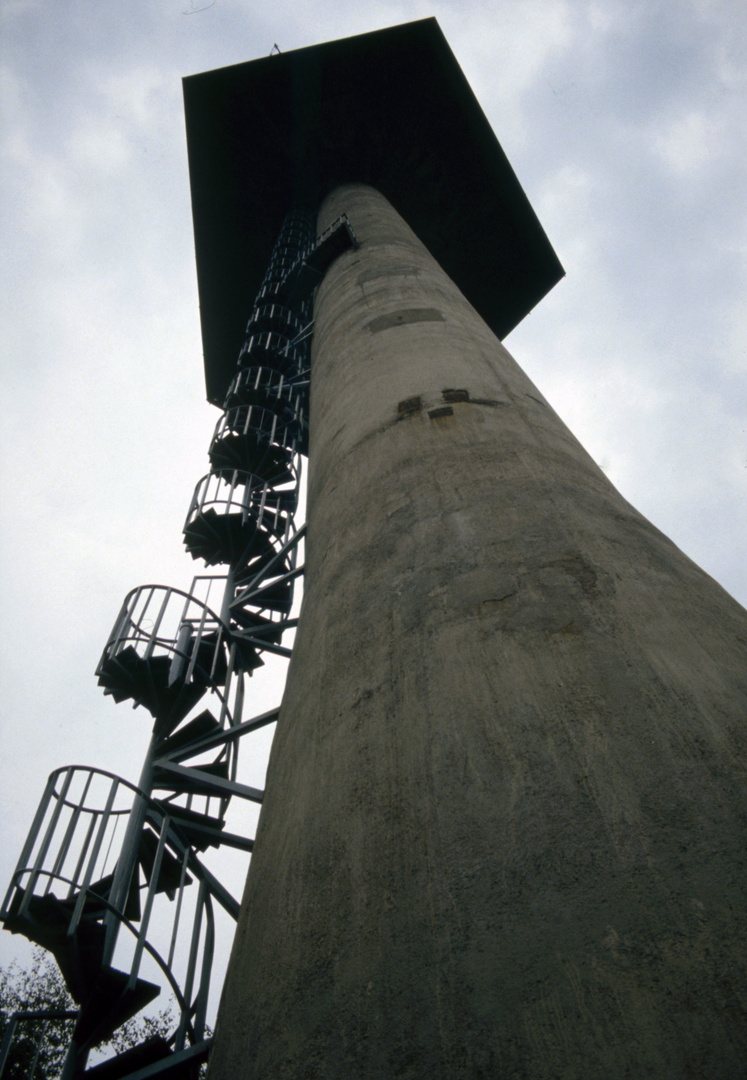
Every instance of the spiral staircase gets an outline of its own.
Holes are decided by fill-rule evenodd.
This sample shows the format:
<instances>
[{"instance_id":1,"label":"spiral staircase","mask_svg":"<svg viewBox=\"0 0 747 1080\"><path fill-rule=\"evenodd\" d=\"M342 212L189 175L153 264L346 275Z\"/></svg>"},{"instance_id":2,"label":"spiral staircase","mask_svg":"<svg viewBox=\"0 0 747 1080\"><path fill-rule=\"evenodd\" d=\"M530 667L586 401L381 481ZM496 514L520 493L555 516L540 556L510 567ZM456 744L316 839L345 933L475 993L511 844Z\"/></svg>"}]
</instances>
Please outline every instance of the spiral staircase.
<instances>
[{"instance_id":1,"label":"spiral staircase","mask_svg":"<svg viewBox=\"0 0 747 1080\"><path fill-rule=\"evenodd\" d=\"M142 710L152 718L151 738L137 785L104 770L78 766L63 767L51 774L0 911L4 925L52 953L77 1008L61 1080L143 1080L147 1077L196 1078L211 1049L206 1019L218 908L235 921L240 906L205 863L210 849L253 850L251 837L227 829L227 809L236 799L261 804L262 792L237 780L240 739L277 720L278 709L252 717L247 679L269 653L290 657L286 636L297 622L291 617L295 583L303 571L298 550L304 531L296 522L302 459L308 448L307 408L312 295L330 262L357 242L345 217L315 240L308 214L293 211L284 222L247 326L246 337L209 449L210 471L197 483L184 526L184 544L192 557L221 572L196 576L188 592L157 584L139 586L126 596L95 672L105 694ZM148 1006L166 999L176 1004L176 1016L170 1036L154 1036L103 1062L92 1051Z\"/></svg>"}]
</instances>

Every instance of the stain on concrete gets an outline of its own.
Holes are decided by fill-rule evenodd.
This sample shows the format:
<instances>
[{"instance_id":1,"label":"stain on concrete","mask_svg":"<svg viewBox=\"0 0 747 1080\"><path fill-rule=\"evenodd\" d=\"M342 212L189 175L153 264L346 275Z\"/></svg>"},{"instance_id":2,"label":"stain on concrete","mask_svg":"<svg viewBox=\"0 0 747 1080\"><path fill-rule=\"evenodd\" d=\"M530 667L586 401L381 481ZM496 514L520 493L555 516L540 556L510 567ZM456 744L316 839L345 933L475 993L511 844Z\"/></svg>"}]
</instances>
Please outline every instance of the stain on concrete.
<instances>
[{"instance_id":1,"label":"stain on concrete","mask_svg":"<svg viewBox=\"0 0 747 1080\"><path fill-rule=\"evenodd\" d=\"M377 333L387 329L399 326L422 322L444 322L444 315L436 308L409 308L396 311L379 317L366 324L366 328L372 333Z\"/></svg>"},{"instance_id":2,"label":"stain on concrete","mask_svg":"<svg viewBox=\"0 0 747 1080\"><path fill-rule=\"evenodd\" d=\"M490 609L502 603L509 598L516 595L516 588L508 588L498 595L488 598L481 602L479 610L480 616L484 612L490 611Z\"/></svg>"},{"instance_id":3,"label":"stain on concrete","mask_svg":"<svg viewBox=\"0 0 747 1080\"><path fill-rule=\"evenodd\" d=\"M410 277L417 277L420 273L420 268L415 266L407 265L399 265L392 267L376 267L372 270L368 269L360 274L355 281L357 285L362 286L366 283L384 278L391 277L403 278Z\"/></svg>"},{"instance_id":4,"label":"stain on concrete","mask_svg":"<svg viewBox=\"0 0 747 1080\"><path fill-rule=\"evenodd\" d=\"M558 568L574 578L586 595L592 595L597 587L598 576L596 571L580 554L570 553L568 555L544 564L542 568Z\"/></svg>"},{"instance_id":5,"label":"stain on concrete","mask_svg":"<svg viewBox=\"0 0 747 1080\"><path fill-rule=\"evenodd\" d=\"M397 412L400 417L411 415L419 411L422 407L422 403L420 395L416 395L399 402L397 406Z\"/></svg>"},{"instance_id":6,"label":"stain on concrete","mask_svg":"<svg viewBox=\"0 0 747 1080\"><path fill-rule=\"evenodd\" d=\"M502 406L506 406L511 403L507 400L492 399L482 398L478 399L470 398L470 404L484 406L492 408Z\"/></svg>"}]
</instances>

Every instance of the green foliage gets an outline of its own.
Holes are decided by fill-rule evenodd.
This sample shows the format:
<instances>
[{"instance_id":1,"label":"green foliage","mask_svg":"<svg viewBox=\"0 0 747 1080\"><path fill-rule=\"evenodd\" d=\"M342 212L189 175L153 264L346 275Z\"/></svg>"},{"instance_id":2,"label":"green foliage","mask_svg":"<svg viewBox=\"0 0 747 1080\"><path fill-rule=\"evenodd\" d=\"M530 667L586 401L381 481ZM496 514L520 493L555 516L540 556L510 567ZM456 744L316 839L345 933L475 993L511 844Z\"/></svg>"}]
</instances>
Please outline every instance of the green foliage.
<instances>
[{"instance_id":1,"label":"green foliage","mask_svg":"<svg viewBox=\"0 0 747 1080\"><path fill-rule=\"evenodd\" d=\"M0 1041L13 1013L22 1010L75 1010L76 1006L54 961L44 950L37 948L33 954L33 963L28 971L15 962L0 971ZM60 1073L75 1020L19 1021L16 1029L10 1054L1 1080L31 1080L30 1070L36 1061L32 1080L55 1080ZM176 1024L174 1013L170 1005L154 1016L134 1016L97 1048L105 1057L121 1052L157 1034L168 1040Z\"/></svg>"},{"instance_id":2,"label":"green foliage","mask_svg":"<svg viewBox=\"0 0 747 1080\"><path fill-rule=\"evenodd\" d=\"M44 1009L75 1010L75 1005L53 960L42 949L35 949L31 970L24 970L15 961L6 969L0 969L0 1037L4 1034L12 1013L22 1010L40 1010ZM3 1075L3 1080L21 1080L29 1075L35 1060L34 1080L50 1080L58 1075L64 1061L67 1045L74 1026L74 1020L20 1020L16 1027L12 1047Z\"/></svg>"}]
</instances>

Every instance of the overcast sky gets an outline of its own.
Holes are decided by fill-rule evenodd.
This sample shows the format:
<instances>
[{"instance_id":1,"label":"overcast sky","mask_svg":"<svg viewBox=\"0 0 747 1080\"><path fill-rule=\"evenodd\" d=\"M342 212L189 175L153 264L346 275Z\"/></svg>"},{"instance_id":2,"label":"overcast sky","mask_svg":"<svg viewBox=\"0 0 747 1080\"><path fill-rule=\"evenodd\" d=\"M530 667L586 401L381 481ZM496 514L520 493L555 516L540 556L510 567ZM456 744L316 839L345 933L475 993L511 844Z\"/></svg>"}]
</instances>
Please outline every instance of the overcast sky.
<instances>
[{"instance_id":1,"label":"overcast sky","mask_svg":"<svg viewBox=\"0 0 747 1080\"><path fill-rule=\"evenodd\" d=\"M103 697L92 674L124 595L137 584L155 582L186 588L198 567L182 551L181 528L194 485L207 469L206 450L218 412L205 403L181 90L182 76L266 55L435 14L564 265L567 276L507 340L508 348L625 496L741 602L747 603L747 311L747 9L742 0L469 0L343 4L325 0L0 0L0 119L3 247L2 338L2 753L3 836L0 885L4 890L49 770L68 763L93 763L136 780L149 735L148 717ZM277 677L256 688L256 713L280 701ZM24 952L18 939L0 933L0 964ZM250 783L263 762L245 750L243 779Z\"/></svg>"}]
</instances>

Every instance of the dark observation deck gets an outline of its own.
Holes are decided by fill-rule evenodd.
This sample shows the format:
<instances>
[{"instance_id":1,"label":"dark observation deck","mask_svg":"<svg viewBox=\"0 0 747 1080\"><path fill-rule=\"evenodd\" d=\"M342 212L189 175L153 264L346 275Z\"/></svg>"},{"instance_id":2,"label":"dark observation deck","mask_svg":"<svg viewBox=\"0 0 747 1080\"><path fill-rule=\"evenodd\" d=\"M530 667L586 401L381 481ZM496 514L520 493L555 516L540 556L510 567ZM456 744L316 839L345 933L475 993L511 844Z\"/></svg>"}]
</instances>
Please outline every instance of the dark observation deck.
<instances>
[{"instance_id":1,"label":"dark observation deck","mask_svg":"<svg viewBox=\"0 0 747 1080\"><path fill-rule=\"evenodd\" d=\"M481 108L434 18L186 77L184 87L189 163L208 400L220 406L233 376L248 314L284 215L292 207L315 211L325 194L343 182L372 184L391 202L500 339L510 332L563 275L562 267Z\"/></svg>"}]
</instances>

